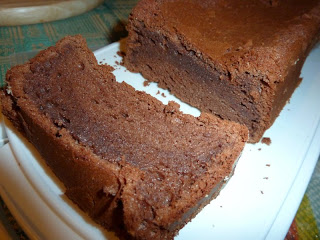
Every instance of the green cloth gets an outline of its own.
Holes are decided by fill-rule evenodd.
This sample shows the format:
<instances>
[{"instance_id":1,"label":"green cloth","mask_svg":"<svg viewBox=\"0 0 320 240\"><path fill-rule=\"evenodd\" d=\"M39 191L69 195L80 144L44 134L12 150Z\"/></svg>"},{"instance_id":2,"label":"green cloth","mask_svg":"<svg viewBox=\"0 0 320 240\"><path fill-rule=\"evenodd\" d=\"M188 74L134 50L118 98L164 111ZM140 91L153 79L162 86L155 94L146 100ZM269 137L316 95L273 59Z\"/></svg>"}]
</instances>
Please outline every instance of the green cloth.
<instances>
[{"instance_id":1,"label":"green cloth","mask_svg":"<svg viewBox=\"0 0 320 240\"><path fill-rule=\"evenodd\" d=\"M295 218L299 239L320 239L320 158L319 158L311 179L303 199L301 203Z\"/></svg>"}]
</instances>

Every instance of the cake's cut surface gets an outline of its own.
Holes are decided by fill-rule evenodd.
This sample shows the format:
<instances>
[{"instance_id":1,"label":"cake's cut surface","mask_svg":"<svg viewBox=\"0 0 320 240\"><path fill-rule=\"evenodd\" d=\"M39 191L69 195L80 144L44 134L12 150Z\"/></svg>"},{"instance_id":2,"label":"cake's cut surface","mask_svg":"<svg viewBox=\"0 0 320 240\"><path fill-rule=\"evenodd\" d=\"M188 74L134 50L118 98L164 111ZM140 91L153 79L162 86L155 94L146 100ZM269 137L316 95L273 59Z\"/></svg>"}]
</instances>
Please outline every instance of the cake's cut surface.
<instances>
[{"instance_id":1,"label":"cake's cut surface","mask_svg":"<svg viewBox=\"0 0 320 240\"><path fill-rule=\"evenodd\" d=\"M232 175L234 165L241 152L249 134L247 128L239 124L221 120L208 114L203 114L198 118L183 114L179 110L177 104L171 102L166 106L145 93L137 91L125 83L117 83L110 66L98 65L94 55L88 49L83 39L78 36L66 38L58 42L56 46L43 51L28 63L13 68L7 72L7 88L1 93L2 111L25 136L34 144L48 164L66 187L66 194L96 221L108 229L116 231L119 236L126 239L171 239L181 227L207 203L218 194L226 176Z\"/></svg>"},{"instance_id":2,"label":"cake's cut surface","mask_svg":"<svg viewBox=\"0 0 320 240\"><path fill-rule=\"evenodd\" d=\"M213 113L224 119L228 119L247 125L250 132L250 142L258 142L265 130L272 124L300 81L299 77L301 68L305 59L311 48L318 39L320 26L320 2L316 0L253 1L249 0L240 1L208 0L201 1L183 0L141 0L130 15L128 27L127 56L125 60L125 65L129 70L142 73L148 80L157 82L163 87L168 89L179 98L204 111Z\"/></svg>"}]
</instances>

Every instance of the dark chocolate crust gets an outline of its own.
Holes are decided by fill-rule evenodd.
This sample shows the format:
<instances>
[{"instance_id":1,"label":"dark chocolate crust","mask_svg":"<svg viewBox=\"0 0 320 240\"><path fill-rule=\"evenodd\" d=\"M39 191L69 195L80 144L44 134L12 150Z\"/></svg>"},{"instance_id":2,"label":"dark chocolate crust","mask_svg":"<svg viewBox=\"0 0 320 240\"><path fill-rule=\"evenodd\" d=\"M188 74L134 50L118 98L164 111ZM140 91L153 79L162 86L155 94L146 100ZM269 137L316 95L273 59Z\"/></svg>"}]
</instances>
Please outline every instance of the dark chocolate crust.
<instances>
[{"instance_id":1,"label":"dark chocolate crust","mask_svg":"<svg viewBox=\"0 0 320 240\"><path fill-rule=\"evenodd\" d=\"M301 80L299 76L304 61L310 50L319 37L320 21L320 1L314 0L255 1L248 0L242 1L206 0L202 1L182 0L165 1L161 0L141 0L129 17L127 48L127 53L124 64L129 70L142 73L144 77L150 81L158 82L160 86L168 89L176 96L182 100L206 112L214 113L222 118L242 123L248 127L250 134L249 142L258 142L266 129L270 127Z\"/></svg>"},{"instance_id":2,"label":"dark chocolate crust","mask_svg":"<svg viewBox=\"0 0 320 240\"><path fill-rule=\"evenodd\" d=\"M226 176L232 174L234 165L248 137L248 131L246 127L236 123L225 121L208 114L203 114L198 118L183 114L179 111L177 103L170 102L167 106L143 92L136 91L125 83L116 82L110 66L98 65L93 53L89 51L83 38L77 36L64 38L53 47L41 52L26 64L12 68L6 75L7 87L1 92L2 112L37 149L50 167L66 187L66 195L95 220L108 229L114 231L123 239L170 239L212 198L216 196Z\"/></svg>"}]
</instances>

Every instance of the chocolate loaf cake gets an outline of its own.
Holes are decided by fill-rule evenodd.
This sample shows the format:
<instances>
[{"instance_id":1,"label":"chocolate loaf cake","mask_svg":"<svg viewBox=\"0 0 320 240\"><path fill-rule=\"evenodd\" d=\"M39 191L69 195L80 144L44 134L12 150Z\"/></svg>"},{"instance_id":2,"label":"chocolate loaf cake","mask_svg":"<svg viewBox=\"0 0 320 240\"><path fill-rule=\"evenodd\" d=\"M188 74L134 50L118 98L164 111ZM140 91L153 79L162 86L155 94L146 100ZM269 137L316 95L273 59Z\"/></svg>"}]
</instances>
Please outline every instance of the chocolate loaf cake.
<instances>
[{"instance_id":1,"label":"chocolate loaf cake","mask_svg":"<svg viewBox=\"0 0 320 240\"><path fill-rule=\"evenodd\" d=\"M87 47L84 39L79 36L65 38L52 47L41 52L27 63L13 68L6 75L7 87L1 91L2 112L37 149L50 167L66 187L66 195L97 222L106 228L116 232L121 239L170 239L206 204L217 195L228 176L232 175L234 166L248 137L248 131L245 126L218 118L206 113L197 118L180 112L178 104L171 102L165 105L144 92L136 91L124 82L118 83L112 73L112 67L98 64L93 54Z\"/></svg>"},{"instance_id":2,"label":"chocolate loaf cake","mask_svg":"<svg viewBox=\"0 0 320 240\"><path fill-rule=\"evenodd\" d=\"M161 87L168 89L176 96L182 100L204 111L212 113L220 117L244 124L248 127L250 134L250 142L258 142L267 128L271 126L285 104L301 80L299 77L302 66L310 50L319 37L320 25L320 0L285 0L281 1L253 0L236 1L212 0L195 1L189 0L141 0L131 13L128 26L127 55L124 63L129 70L142 73L144 77L150 81L158 82Z\"/></svg>"}]
</instances>

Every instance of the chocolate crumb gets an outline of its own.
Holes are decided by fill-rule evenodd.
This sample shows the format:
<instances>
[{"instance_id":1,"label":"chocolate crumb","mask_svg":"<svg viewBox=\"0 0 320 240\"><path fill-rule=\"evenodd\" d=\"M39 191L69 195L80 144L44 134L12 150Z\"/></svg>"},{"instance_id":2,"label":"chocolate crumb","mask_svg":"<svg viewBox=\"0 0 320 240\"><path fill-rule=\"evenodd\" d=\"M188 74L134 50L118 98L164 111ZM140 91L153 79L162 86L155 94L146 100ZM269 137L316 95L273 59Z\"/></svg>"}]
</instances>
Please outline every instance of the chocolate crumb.
<instances>
[{"instance_id":1,"label":"chocolate crumb","mask_svg":"<svg viewBox=\"0 0 320 240\"><path fill-rule=\"evenodd\" d=\"M126 55L125 52L119 51L117 51L118 56L123 57Z\"/></svg>"},{"instance_id":2,"label":"chocolate crumb","mask_svg":"<svg viewBox=\"0 0 320 240\"><path fill-rule=\"evenodd\" d=\"M267 177L262 178L268 180L268 177Z\"/></svg>"},{"instance_id":3,"label":"chocolate crumb","mask_svg":"<svg viewBox=\"0 0 320 240\"><path fill-rule=\"evenodd\" d=\"M264 194L263 190L262 192L261 190L261 194Z\"/></svg>"},{"instance_id":4,"label":"chocolate crumb","mask_svg":"<svg viewBox=\"0 0 320 240\"><path fill-rule=\"evenodd\" d=\"M258 148L258 151L261 151L261 148Z\"/></svg>"},{"instance_id":5,"label":"chocolate crumb","mask_svg":"<svg viewBox=\"0 0 320 240\"><path fill-rule=\"evenodd\" d=\"M156 94L156 95L160 94L160 93L159 89Z\"/></svg>"},{"instance_id":6,"label":"chocolate crumb","mask_svg":"<svg viewBox=\"0 0 320 240\"><path fill-rule=\"evenodd\" d=\"M264 137L263 139L262 137L261 143L268 145L272 144L271 143L271 139L268 137Z\"/></svg>"},{"instance_id":7,"label":"chocolate crumb","mask_svg":"<svg viewBox=\"0 0 320 240\"><path fill-rule=\"evenodd\" d=\"M270 164L266 164L267 168L268 167L272 166Z\"/></svg>"},{"instance_id":8,"label":"chocolate crumb","mask_svg":"<svg viewBox=\"0 0 320 240\"><path fill-rule=\"evenodd\" d=\"M164 93L161 94L162 97L166 97Z\"/></svg>"},{"instance_id":9,"label":"chocolate crumb","mask_svg":"<svg viewBox=\"0 0 320 240\"><path fill-rule=\"evenodd\" d=\"M146 80L143 82L143 86L146 87L150 85L150 82Z\"/></svg>"}]
</instances>

